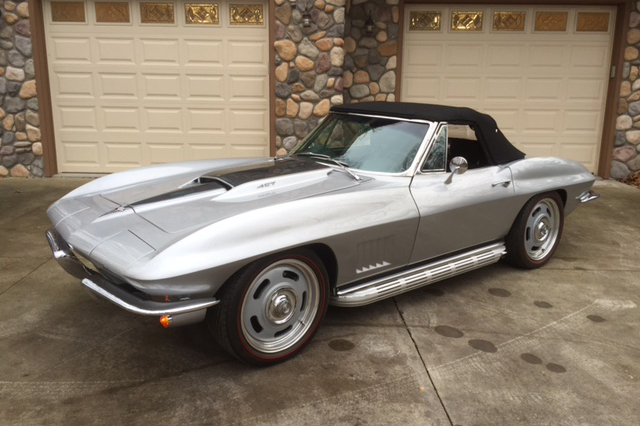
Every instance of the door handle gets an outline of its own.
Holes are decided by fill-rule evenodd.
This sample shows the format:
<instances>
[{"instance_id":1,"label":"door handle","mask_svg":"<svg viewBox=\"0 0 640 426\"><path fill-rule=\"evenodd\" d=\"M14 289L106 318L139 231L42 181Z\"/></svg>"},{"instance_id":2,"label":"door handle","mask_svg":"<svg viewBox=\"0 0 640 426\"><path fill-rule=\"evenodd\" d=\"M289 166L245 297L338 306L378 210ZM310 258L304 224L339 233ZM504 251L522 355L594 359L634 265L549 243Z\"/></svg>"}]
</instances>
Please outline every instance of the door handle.
<instances>
[{"instance_id":1,"label":"door handle","mask_svg":"<svg viewBox=\"0 0 640 426\"><path fill-rule=\"evenodd\" d=\"M501 186L506 188L507 187L510 185L511 181L504 181L502 182L494 183L493 182L492 187L495 187L501 185Z\"/></svg>"}]
</instances>

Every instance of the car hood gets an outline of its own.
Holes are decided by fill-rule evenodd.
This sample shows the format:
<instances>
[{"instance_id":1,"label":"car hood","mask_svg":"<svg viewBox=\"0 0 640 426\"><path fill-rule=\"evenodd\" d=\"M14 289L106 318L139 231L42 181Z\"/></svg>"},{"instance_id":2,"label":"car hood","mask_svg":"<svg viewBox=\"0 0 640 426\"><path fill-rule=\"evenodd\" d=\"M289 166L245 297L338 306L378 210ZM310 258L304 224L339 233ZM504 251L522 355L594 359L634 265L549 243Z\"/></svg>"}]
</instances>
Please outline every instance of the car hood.
<instances>
[{"instance_id":1,"label":"car hood","mask_svg":"<svg viewBox=\"0 0 640 426\"><path fill-rule=\"evenodd\" d=\"M343 189L366 182L367 178L358 181L347 174L321 163L309 160L288 157L283 159L268 159L252 160L220 168L212 160L210 169L193 171L103 190L99 193L91 193L63 198L50 207L48 214L52 222L67 241L75 248L95 259L116 263L125 266L140 258L161 250L172 243L197 230L227 218L247 211L267 208L271 206Z\"/></svg>"}]
</instances>

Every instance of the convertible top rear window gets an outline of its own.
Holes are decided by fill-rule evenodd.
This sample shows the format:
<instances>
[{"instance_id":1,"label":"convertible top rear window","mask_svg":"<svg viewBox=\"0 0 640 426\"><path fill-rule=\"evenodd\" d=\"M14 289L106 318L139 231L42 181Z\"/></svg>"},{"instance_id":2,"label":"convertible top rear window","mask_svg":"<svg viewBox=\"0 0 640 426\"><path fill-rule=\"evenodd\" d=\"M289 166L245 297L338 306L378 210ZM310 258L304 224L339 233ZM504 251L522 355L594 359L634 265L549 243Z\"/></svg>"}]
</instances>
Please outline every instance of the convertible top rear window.
<instances>
[{"instance_id":1,"label":"convertible top rear window","mask_svg":"<svg viewBox=\"0 0 640 426\"><path fill-rule=\"evenodd\" d=\"M291 154L302 153L310 153L326 155L345 164L351 168L368 171L391 173L402 173L410 167L429 128L429 124L384 118L341 114L332 114L293 150Z\"/></svg>"}]
</instances>

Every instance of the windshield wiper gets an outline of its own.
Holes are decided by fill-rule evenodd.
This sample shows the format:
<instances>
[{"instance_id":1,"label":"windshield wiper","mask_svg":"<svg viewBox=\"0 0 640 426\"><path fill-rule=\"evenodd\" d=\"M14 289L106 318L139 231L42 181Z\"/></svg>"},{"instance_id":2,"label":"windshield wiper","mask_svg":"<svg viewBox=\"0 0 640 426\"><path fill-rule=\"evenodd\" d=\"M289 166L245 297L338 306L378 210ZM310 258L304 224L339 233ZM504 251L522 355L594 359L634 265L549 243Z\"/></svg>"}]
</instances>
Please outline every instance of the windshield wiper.
<instances>
[{"instance_id":1,"label":"windshield wiper","mask_svg":"<svg viewBox=\"0 0 640 426\"><path fill-rule=\"evenodd\" d=\"M361 178L350 170L347 163L335 159L325 154L322 154L310 152L300 152L293 155L315 158L322 160L325 160L337 165L355 179L360 182Z\"/></svg>"}]
</instances>

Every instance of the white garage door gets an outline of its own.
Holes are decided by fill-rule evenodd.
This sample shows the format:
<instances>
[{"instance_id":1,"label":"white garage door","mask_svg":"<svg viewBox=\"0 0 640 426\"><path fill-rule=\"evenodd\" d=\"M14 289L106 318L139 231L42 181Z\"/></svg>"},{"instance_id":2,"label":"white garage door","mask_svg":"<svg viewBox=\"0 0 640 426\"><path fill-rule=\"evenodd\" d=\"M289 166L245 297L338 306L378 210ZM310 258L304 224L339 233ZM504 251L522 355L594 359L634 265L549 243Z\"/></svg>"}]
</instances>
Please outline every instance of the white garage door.
<instances>
[{"instance_id":1,"label":"white garage door","mask_svg":"<svg viewBox=\"0 0 640 426\"><path fill-rule=\"evenodd\" d=\"M614 8L480 6L451 7L432 5L407 5L405 13L405 21L401 96L403 101L437 103L470 107L490 114L513 143L530 156L556 156L574 159L582 163L592 171L596 171L599 145L602 132L615 17Z\"/></svg>"},{"instance_id":2,"label":"white garage door","mask_svg":"<svg viewBox=\"0 0 640 426\"><path fill-rule=\"evenodd\" d=\"M58 168L60 172L111 172L143 165L185 160L220 157L260 156L269 154L269 109L267 2L244 2L240 5L219 1L193 3L183 2L85 1L46 1L45 6L46 38L53 110Z\"/></svg>"}]
</instances>

